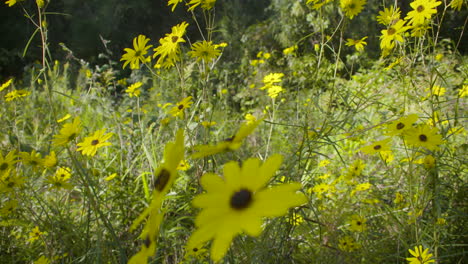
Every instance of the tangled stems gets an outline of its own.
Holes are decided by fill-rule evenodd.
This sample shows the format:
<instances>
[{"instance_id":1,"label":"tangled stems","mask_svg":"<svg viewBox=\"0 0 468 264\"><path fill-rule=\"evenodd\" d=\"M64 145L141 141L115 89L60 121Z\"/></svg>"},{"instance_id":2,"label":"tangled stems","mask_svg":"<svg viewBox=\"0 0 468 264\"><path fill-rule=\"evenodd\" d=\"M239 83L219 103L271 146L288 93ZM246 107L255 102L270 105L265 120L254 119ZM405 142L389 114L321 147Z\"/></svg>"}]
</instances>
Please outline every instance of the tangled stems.
<instances>
[{"instance_id":1,"label":"tangled stems","mask_svg":"<svg viewBox=\"0 0 468 264\"><path fill-rule=\"evenodd\" d=\"M85 188L85 195L89 200L92 207L94 211L100 219L109 232L114 241L114 244L118 247L120 256L120 263L127 263L127 257L125 253L125 250L122 245L119 238L117 236L115 230L112 225L112 224L109 220L100 209L99 198L96 191L96 184L90 179L89 175L81 165L80 163L72 153L70 149L67 146L67 151L71 159L74 166L77 170L81 180Z\"/></svg>"}]
</instances>

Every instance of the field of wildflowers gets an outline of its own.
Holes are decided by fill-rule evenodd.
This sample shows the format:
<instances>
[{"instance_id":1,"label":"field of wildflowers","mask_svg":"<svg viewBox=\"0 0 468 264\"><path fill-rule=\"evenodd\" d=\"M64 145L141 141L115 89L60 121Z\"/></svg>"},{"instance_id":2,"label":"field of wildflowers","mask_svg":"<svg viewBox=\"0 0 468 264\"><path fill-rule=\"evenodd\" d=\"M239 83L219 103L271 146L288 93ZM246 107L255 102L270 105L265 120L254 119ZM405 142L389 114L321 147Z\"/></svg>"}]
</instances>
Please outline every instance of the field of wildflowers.
<instances>
[{"instance_id":1,"label":"field of wildflowers","mask_svg":"<svg viewBox=\"0 0 468 264\"><path fill-rule=\"evenodd\" d=\"M9 0L4 3L11 8L22 8L34 27L41 42L41 61L31 62L20 79L0 76L0 136L0 263L403 263L466 263L468 258L467 139L468 56L460 54L466 22L458 27L459 39L441 38L447 17L466 13L468 3L464 0L367 1L363 0L312 0L294 1L272 0L270 8L284 21L250 28L241 39L243 50L217 27L216 0L167 0L167 13L182 10L192 15L192 21L181 21L163 36L147 36L138 32L119 56L121 61L110 60L106 65L93 65L77 57L62 43L62 49L69 54L67 61L51 57L49 46L47 17L54 14L46 10L51 0L36 0L34 9L24 4L33 0ZM379 35L368 35L350 30L363 13L375 19L369 22ZM199 32L197 40L186 36L189 27ZM378 49L377 57L367 52L368 44ZM275 47L265 45L271 37L279 44ZM300 20L310 27L290 27Z\"/></svg>"}]
</instances>

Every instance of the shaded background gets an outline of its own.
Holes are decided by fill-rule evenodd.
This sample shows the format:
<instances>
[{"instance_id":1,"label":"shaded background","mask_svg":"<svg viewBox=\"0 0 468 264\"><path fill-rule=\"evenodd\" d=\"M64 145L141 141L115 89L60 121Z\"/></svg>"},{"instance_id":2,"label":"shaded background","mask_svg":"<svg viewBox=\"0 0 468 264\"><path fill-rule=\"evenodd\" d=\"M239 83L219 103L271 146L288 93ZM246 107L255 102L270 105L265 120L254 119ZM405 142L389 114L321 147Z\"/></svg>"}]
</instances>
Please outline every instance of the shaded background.
<instances>
[{"instance_id":1,"label":"shaded background","mask_svg":"<svg viewBox=\"0 0 468 264\"><path fill-rule=\"evenodd\" d=\"M106 63L97 56L106 51L100 37L111 41L108 45L113 60L118 61L123 53L123 48L132 46L132 39L141 33L149 37L153 45L157 45L158 39L170 31L171 27L183 21L192 21L191 14L186 12L186 8L181 3L173 13L167 5L167 0L141 0L137 1L119 0L70 0L62 1L52 0L46 11L61 13L48 15L50 52L54 59L65 60L67 55L58 44L62 42L73 51L76 57L94 64ZM219 40L228 42L230 46L223 59L234 59L242 54L240 50L254 51L262 47L271 50L284 48L314 30L314 24L322 22L313 20L309 10L303 8L303 1L277 0L220 0L216 3L217 35ZM35 8L35 1L28 0L10 7L3 3L0 7L0 79L20 75L27 64L40 59L40 36L36 34L25 57L21 56L35 28L25 16L22 7L32 12ZM383 1L369 0L364 10L358 17L351 20L346 30L350 37L369 36L367 51L371 58L377 58L380 54L378 37L382 28L376 25L375 18ZM467 12L465 7L461 12L448 12L445 18L444 27L441 33L441 38L451 38L453 42L457 42L461 31L461 26L465 23ZM193 42L200 36L195 27L189 27L188 36ZM466 33L459 46L459 52L466 54L468 48ZM409 1L400 1L403 15L409 10ZM335 10L324 11L330 13L330 21L339 20ZM255 45L247 42L255 40ZM309 42L314 43L313 36ZM393 0L387 2L391 5ZM195 14L201 15L201 11ZM198 20L203 21L202 17Z\"/></svg>"}]
</instances>

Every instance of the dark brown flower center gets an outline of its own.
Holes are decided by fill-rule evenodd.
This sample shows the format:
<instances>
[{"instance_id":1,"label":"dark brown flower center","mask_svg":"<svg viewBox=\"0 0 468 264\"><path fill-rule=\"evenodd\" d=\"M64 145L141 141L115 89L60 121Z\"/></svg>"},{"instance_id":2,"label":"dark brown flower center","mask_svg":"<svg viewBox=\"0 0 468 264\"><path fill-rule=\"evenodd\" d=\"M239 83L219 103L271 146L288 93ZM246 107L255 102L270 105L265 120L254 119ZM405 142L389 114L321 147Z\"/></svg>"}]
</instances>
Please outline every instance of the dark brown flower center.
<instances>
[{"instance_id":1,"label":"dark brown flower center","mask_svg":"<svg viewBox=\"0 0 468 264\"><path fill-rule=\"evenodd\" d=\"M178 104L178 109L181 110L185 107L183 106L185 105L181 104L179 106Z\"/></svg>"},{"instance_id":2,"label":"dark brown flower center","mask_svg":"<svg viewBox=\"0 0 468 264\"><path fill-rule=\"evenodd\" d=\"M419 140L423 142L426 142L428 139L426 135L422 134L420 135L419 136Z\"/></svg>"},{"instance_id":3,"label":"dark brown flower center","mask_svg":"<svg viewBox=\"0 0 468 264\"><path fill-rule=\"evenodd\" d=\"M387 33L388 35L392 35L396 33L396 31L393 27L389 29L388 29Z\"/></svg>"},{"instance_id":4,"label":"dark brown flower center","mask_svg":"<svg viewBox=\"0 0 468 264\"><path fill-rule=\"evenodd\" d=\"M382 148L382 146L381 145L377 145L373 147L374 150L378 150Z\"/></svg>"},{"instance_id":5,"label":"dark brown flower center","mask_svg":"<svg viewBox=\"0 0 468 264\"><path fill-rule=\"evenodd\" d=\"M357 221L356 224L359 226L362 224L361 221Z\"/></svg>"},{"instance_id":6,"label":"dark brown flower center","mask_svg":"<svg viewBox=\"0 0 468 264\"><path fill-rule=\"evenodd\" d=\"M416 10L419 12L419 13L424 11L424 6L423 5L419 5Z\"/></svg>"},{"instance_id":7,"label":"dark brown flower center","mask_svg":"<svg viewBox=\"0 0 468 264\"><path fill-rule=\"evenodd\" d=\"M76 133L73 133L69 135L68 140L69 141L73 140L76 136Z\"/></svg>"},{"instance_id":8,"label":"dark brown flower center","mask_svg":"<svg viewBox=\"0 0 468 264\"><path fill-rule=\"evenodd\" d=\"M230 137L223 140L226 142L232 142L235 136Z\"/></svg>"},{"instance_id":9,"label":"dark brown flower center","mask_svg":"<svg viewBox=\"0 0 468 264\"><path fill-rule=\"evenodd\" d=\"M12 188L16 185L15 184L14 182L10 182L6 185L10 188Z\"/></svg>"},{"instance_id":10,"label":"dark brown flower center","mask_svg":"<svg viewBox=\"0 0 468 264\"><path fill-rule=\"evenodd\" d=\"M232 209L239 210L245 209L251 204L252 200L252 192L246 189L241 189L232 195L230 202L230 205Z\"/></svg>"},{"instance_id":11,"label":"dark brown flower center","mask_svg":"<svg viewBox=\"0 0 468 264\"><path fill-rule=\"evenodd\" d=\"M91 144L91 145L95 146L95 145L99 144L99 140L97 139L96 139L92 141Z\"/></svg>"},{"instance_id":12,"label":"dark brown flower center","mask_svg":"<svg viewBox=\"0 0 468 264\"><path fill-rule=\"evenodd\" d=\"M397 124L396 127L399 131L400 130L404 128L406 126L404 124L400 122L400 123Z\"/></svg>"},{"instance_id":13,"label":"dark brown flower center","mask_svg":"<svg viewBox=\"0 0 468 264\"><path fill-rule=\"evenodd\" d=\"M149 235L147 235L144 241L144 246L145 244L146 248L149 248L151 243L151 241Z\"/></svg>"},{"instance_id":14,"label":"dark brown flower center","mask_svg":"<svg viewBox=\"0 0 468 264\"><path fill-rule=\"evenodd\" d=\"M193 248L193 250L192 248L193 252L197 252L198 250L198 248Z\"/></svg>"},{"instance_id":15,"label":"dark brown flower center","mask_svg":"<svg viewBox=\"0 0 468 264\"><path fill-rule=\"evenodd\" d=\"M170 178L170 172L167 170L163 168L159 173L154 184L155 189L159 191L160 192L164 189L168 182Z\"/></svg>"},{"instance_id":16,"label":"dark brown flower center","mask_svg":"<svg viewBox=\"0 0 468 264\"><path fill-rule=\"evenodd\" d=\"M5 162L1 164L0 167L0 171L6 170L8 167L8 163Z\"/></svg>"},{"instance_id":17,"label":"dark brown flower center","mask_svg":"<svg viewBox=\"0 0 468 264\"><path fill-rule=\"evenodd\" d=\"M179 37L177 36L173 36L171 40L172 40L173 43L176 43L177 42Z\"/></svg>"}]
</instances>

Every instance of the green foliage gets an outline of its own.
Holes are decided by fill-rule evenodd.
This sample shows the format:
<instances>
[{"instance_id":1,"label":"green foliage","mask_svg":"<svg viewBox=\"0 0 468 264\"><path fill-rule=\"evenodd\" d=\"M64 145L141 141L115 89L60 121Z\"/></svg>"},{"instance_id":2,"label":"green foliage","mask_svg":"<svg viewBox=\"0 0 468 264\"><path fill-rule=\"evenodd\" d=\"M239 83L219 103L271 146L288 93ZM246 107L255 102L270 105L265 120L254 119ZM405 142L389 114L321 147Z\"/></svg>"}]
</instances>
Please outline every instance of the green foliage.
<instances>
[{"instance_id":1,"label":"green foliage","mask_svg":"<svg viewBox=\"0 0 468 264\"><path fill-rule=\"evenodd\" d=\"M10 9L24 7L31 28L23 38L24 43L35 32L27 52L31 61L19 76L9 81L15 70L2 68L0 95L0 195L0 259L6 263L37 263L42 256L52 263L126 263L143 254L138 263L212 263L217 239L227 241L229 248L222 261L226 263L407 263L416 245L428 249L432 259L442 263L461 263L466 257L467 198L466 119L468 60L460 51L462 34L446 37L447 27L465 30L456 18L466 13L466 3L459 12L443 3L428 21L430 28L417 38L409 27L390 50L381 49L382 31L391 28L377 23L377 13L395 1L368 1L360 14L350 20L339 1L329 1L319 9L312 4L323 1L243 1L239 0L196 6L192 13L182 0L172 13L166 2L142 1L127 2L95 1L36 2L26 1L17 3ZM207 237L195 252L189 247L193 232L207 226L231 233L235 229L210 216L221 213L224 220L246 213L234 196L246 190L240 204L256 203L259 191L250 189L255 177L265 175L254 171L241 172L253 178L239 190L226 188L216 201L201 193L216 193L216 182L200 184L208 172L220 175L227 186L234 185L224 164L235 160L242 168L252 156L264 161L278 153L284 160L267 185L276 186L299 183L307 202L299 206L275 205L289 209L287 213L262 220L262 233L256 237L234 233L235 237L222 237L223 232ZM7 64L19 57L5 45L1 62ZM59 168L69 170L71 179L57 180ZM97 155L87 155L77 150L78 145L97 150ZM195 50L198 39L206 40L209 50ZM403 19L411 8L408 3L399 3ZM102 129L112 135L105 140L92 134ZM361 40L366 36L362 51L347 39ZM248 217L238 220L250 228L258 224ZM134 45L141 33L150 39L148 43ZM202 214L211 205L220 205L219 211ZM126 60L135 60L137 65L121 68ZM178 131L184 131L183 143L176 140ZM193 203L194 199L207 206L200 209ZM184 156L180 162L178 149L183 149ZM58 145L56 138L60 137L67 142Z\"/></svg>"}]
</instances>

